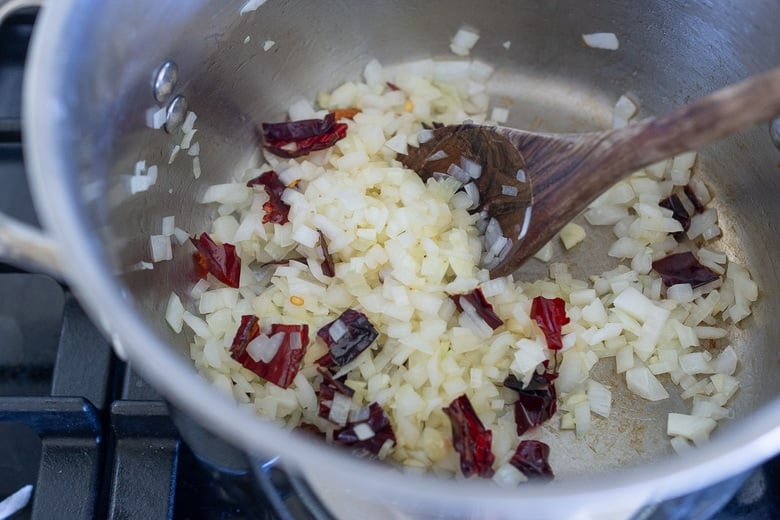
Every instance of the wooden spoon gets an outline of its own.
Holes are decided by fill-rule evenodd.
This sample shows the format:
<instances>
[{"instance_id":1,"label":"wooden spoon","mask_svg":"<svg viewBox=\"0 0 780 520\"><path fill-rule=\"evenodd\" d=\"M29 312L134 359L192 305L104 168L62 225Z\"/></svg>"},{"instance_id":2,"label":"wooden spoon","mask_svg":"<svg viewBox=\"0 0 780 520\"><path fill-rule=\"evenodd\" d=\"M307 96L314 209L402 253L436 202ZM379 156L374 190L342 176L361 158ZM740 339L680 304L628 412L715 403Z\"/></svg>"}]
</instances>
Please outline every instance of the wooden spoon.
<instances>
[{"instance_id":1,"label":"wooden spoon","mask_svg":"<svg viewBox=\"0 0 780 520\"><path fill-rule=\"evenodd\" d=\"M479 196L476 209L500 224L503 248L501 255L486 265L493 277L511 274L551 239L593 200L622 178L644 167L686 151L694 150L780 114L780 67L691 102L665 115L648 119L619 129L578 134L540 134L510 128L468 124L440 127L433 130L426 141L399 160L424 178L447 174L466 180L470 171Z\"/></svg>"}]
</instances>

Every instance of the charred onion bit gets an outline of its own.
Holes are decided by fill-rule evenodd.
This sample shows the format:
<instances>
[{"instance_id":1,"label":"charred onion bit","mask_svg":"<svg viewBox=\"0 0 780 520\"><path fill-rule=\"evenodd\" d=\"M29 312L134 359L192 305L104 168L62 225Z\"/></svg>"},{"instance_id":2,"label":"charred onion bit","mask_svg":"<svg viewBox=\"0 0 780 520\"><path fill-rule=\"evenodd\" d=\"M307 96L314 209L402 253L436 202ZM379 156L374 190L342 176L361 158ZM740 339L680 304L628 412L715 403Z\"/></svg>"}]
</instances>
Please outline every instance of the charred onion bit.
<instances>
[{"instance_id":1,"label":"charred onion bit","mask_svg":"<svg viewBox=\"0 0 780 520\"><path fill-rule=\"evenodd\" d=\"M716 273L707 267L702 265L691 252L684 252L671 255L653 262L652 266L655 271L659 273L664 283L667 287L677 284L689 284L694 288L707 284L720 278Z\"/></svg>"},{"instance_id":2,"label":"charred onion bit","mask_svg":"<svg viewBox=\"0 0 780 520\"><path fill-rule=\"evenodd\" d=\"M549 450L549 446L542 442L535 440L523 440L519 444L514 454L510 460L510 464L519 470L529 479L538 479L549 480L555 477L548 462Z\"/></svg>"},{"instance_id":3,"label":"charred onion bit","mask_svg":"<svg viewBox=\"0 0 780 520\"><path fill-rule=\"evenodd\" d=\"M565 301L560 298L549 299L542 296L538 296L533 299L531 308L530 317L534 319L544 334L549 349L554 350L562 350L561 327L570 321L565 312Z\"/></svg>"},{"instance_id":4,"label":"charred onion bit","mask_svg":"<svg viewBox=\"0 0 780 520\"><path fill-rule=\"evenodd\" d=\"M674 237L679 240L682 237L683 233L689 229L691 221L690 217L681 200L676 194L673 194L660 202L659 205L664 208L669 210L673 213L672 217L680 223L683 229L683 232L674 233Z\"/></svg>"},{"instance_id":5,"label":"charred onion bit","mask_svg":"<svg viewBox=\"0 0 780 520\"><path fill-rule=\"evenodd\" d=\"M195 256L196 269L201 268L205 264L209 273L210 273L216 278L230 287L237 288L239 287L241 264L240 258L237 256L234 245L226 243L218 246L207 233L203 233L198 237L189 238L202 257Z\"/></svg>"},{"instance_id":6,"label":"charred onion bit","mask_svg":"<svg viewBox=\"0 0 780 520\"><path fill-rule=\"evenodd\" d=\"M268 171L255 178L247 182L248 187L263 185L270 199L262 205L265 213L262 220L263 223L271 222L281 224L287 223L290 208L282 199L282 194L286 188L274 171Z\"/></svg>"},{"instance_id":7,"label":"charred onion bit","mask_svg":"<svg viewBox=\"0 0 780 520\"><path fill-rule=\"evenodd\" d=\"M318 230L321 250L324 258L323 262L321 264L322 271L325 276L331 277L335 277L335 269L334 262L330 254L326 240L324 235L321 230Z\"/></svg>"},{"instance_id":8,"label":"charred onion bit","mask_svg":"<svg viewBox=\"0 0 780 520\"><path fill-rule=\"evenodd\" d=\"M314 151L322 150L330 147L347 135L347 123L336 123L336 118L333 113L329 113L322 119L313 119L275 123L263 123L262 128L265 148L274 154L286 158L293 158L302 156ZM295 145L294 149L287 149L293 144Z\"/></svg>"},{"instance_id":9,"label":"charred onion bit","mask_svg":"<svg viewBox=\"0 0 780 520\"><path fill-rule=\"evenodd\" d=\"M494 330L502 325L503 322L494 311L492 306L486 299L480 288L476 288L471 293L467 294L454 295L450 297L460 312L464 312L466 305L462 302L464 301L471 305L479 316Z\"/></svg>"},{"instance_id":10,"label":"charred onion bit","mask_svg":"<svg viewBox=\"0 0 780 520\"><path fill-rule=\"evenodd\" d=\"M469 477L475 474L487 478L491 478L494 472L492 468L494 457L491 450L492 434L491 430L486 430L476 414L466 395L461 395L443 410L450 418L452 430L453 446L460 455L460 468L465 477Z\"/></svg>"},{"instance_id":11,"label":"charred onion bit","mask_svg":"<svg viewBox=\"0 0 780 520\"><path fill-rule=\"evenodd\" d=\"M284 334L282 342L277 352L270 362L255 361L246 350L247 345L260 334L256 316L243 316L231 348L231 356L243 366L264 379L285 389L291 384L299 369L309 341L308 332L308 325L271 324L269 337L281 332Z\"/></svg>"},{"instance_id":12,"label":"charred onion bit","mask_svg":"<svg viewBox=\"0 0 780 520\"><path fill-rule=\"evenodd\" d=\"M350 422L343 428L334 432L333 440L335 444L350 447L355 454L360 456L373 457L377 456L384 445L389 441L395 444L396 438L389 418L380 405L375 402L361 412L365 419Z\"/></svg>"},{"instance_id":13,"label":"charred onion bit","mask_svg":"<svg viewBox=\"0 0 780 520\"><path fill-rule=\"evenodd\" d=\"M342 394L351 398L354 394L354 390L345 385L342 381L335 379L329 371L325 370L320 370L324 380L320 383L318 398L318 404L319 408L318 415L323 418L328 419L330 418L332 404L336 393Z\"/></svg>"},{"instance_id":14,"label":"charred onion bit","mask_svg":"<svg viewBox=\"0 0 780 520\"><path fill-rule=\"evenodd\" d=\"M551 418L555 414L557 407L557 395L553 381L556 375L546 373L544 374L534 374L528 385L524 386L514 375L510 375L504 382L504 386L518 392L519 396L515 404L515 418L517 434L522 435L529 430L540 425Z\"/></svg>"},{"instance_id":15,"label":"charred onion bit","mask_svg":"<svg viewBox=\"0 0 780 520\"><path fill-rule=\"evenodd\" d=\"M325 341L330 351L315 362L322 366L342 366L350 362L366 349L376 338L378 334L376 330L364 314L352 309L348 309L342 313L339 318L319 329L317 335Z\"/></svg>"}]
</instances>

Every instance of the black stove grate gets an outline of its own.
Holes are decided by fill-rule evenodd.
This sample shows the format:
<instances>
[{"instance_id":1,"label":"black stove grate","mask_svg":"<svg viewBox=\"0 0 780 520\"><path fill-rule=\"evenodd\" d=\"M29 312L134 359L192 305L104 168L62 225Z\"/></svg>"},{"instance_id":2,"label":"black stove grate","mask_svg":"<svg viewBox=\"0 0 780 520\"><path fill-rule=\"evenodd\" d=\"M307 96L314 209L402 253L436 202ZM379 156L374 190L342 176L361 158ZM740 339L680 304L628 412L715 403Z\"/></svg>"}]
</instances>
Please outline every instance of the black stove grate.
<instances>
[{"instance_id":1,"label":"black stove grate","mask_svg":"<svg viewBox=\"0 0 780 520\"><path fill-rule=\"evenodd\" d=\"M257 484L248 475L219 470L216 466L203 463L181 438L158 394L116 357L67 288L47 276L25 272L0 263L0 500L27 484L34 484L32 503L11 517L15 520L88 519L133 520L162 519L188 520L275 519L257 493ZM34 9L13 14L0 29L0 210L25 222L38 226L26 181L21 146L21 84L26 51L36 14ZM780 518L780 459L776 459L756 470L727 506L712 518L716 520L759 520ZM695 507L683 499L646 512L641 518L692 518ZM295 493L274 475L273 481L285 502ZM296 517L311 518L305 511L297 510Z\"/></svg>"}]
</instances>

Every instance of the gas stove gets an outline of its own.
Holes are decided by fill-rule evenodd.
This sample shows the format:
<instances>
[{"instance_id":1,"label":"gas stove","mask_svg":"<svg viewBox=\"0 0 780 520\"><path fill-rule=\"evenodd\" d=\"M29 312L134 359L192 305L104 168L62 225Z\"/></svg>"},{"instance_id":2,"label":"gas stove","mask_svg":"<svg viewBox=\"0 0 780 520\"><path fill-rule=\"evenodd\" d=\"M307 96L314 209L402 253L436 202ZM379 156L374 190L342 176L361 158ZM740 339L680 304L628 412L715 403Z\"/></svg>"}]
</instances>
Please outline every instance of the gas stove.
<instances>
[{"instance_id":1,"label":"gas stove","mask_svg":"<svg viewBox=\"0 0 780 520\"><path fill-rule=\"evenodd\" d=\"M248 472L229 470L190 448L174 426L168 408L158 394L112 353L110 346L82 310L68 287L45 275L25 271L0 263L0 501L21 489L16 498L23 504L28 492L32 499L10 517L15 520L30 519L272 519L280 517L273 511L280 500L287 504L285 518L321 517L295 503L295 494L281 482L274 483L279 496L265 497ZM25 10L11 15L0 29L0 210L31 225L38 225L26 180L21 141L21 88L25 56L37 11ZM698 494L643 510L638 519L780 519L780 457L753 471L751 475Z\"/></svg>"}]
</instances>

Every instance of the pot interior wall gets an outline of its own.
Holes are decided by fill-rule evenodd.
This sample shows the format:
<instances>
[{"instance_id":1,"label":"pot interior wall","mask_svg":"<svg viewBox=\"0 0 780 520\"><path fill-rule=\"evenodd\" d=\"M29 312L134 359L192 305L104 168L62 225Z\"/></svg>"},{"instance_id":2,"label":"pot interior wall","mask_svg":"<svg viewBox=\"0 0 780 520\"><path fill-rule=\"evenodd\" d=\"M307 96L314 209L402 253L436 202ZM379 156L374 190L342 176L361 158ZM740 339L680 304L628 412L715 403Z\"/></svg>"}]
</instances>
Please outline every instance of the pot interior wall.
<instances>
[{"instance_id":1,"label":"pot interior wall","mask_svg":"<svg viewBox=\"0 0 780 520\"><path fill-rule=\"evenodd\" d=\"M85 137L84 167L79 180L99 247L120 274L119 281L151 326L187 356L187 338L173 335L162 318L171 289L186 295L191 284L191 247L175 247L173 261L156 264L153 270L132 270L133 265L149 259L148 235L159 233L162 216L175 215L177 225L191 233L205 231L215 212L195 202L210 184L225 182L257 160L257 124L282 119L290 102L301 95L310 99L348 79L358 79L365 64L373 57L387 65L424 57L452 57L448 47L451 36L464 22L480 30L482 36L472 55L496 66L490 94L513 99L509 125L551 131L579 131L609 127L613 103L626 91L641 103L641 116L658 113L773 65L780 54L780 10L769 0L740 5L724 0L696 3L659 0L637 3L615 1L495 2L339 2L269 1L256 11L239 17L240 2L82 2L83 9L72 21L95 29L75 36L83 53L73 63L80 73L65 97L92 100L84 109L94 133ZM735 408L738 416L778 395L780 380L774 377L780 332L776 319L780 236L776 227L779 155L763 126L702 151L699 171L714 194L725 236L718 245L749 268L762 293L752 316L727 339L740 351L742 387ZM176 137L144 126L145 110L156 107L149 82L157 66L168 58L180 65L177 93L185 96L197 117L202 177L194 179L191 158L183 153L169 166L168 159ZM631 411L630 418L606 433L595 447L605 449L618 442L625 458L608 462L626 465L665 448L665 436L646 434L646 421L662 420L670 406L683 412L682 402L649 404L622 396L617 406ZM139 159L159 166L159 181L150 190L131 196L126 181ZM592 247L566 259L581 277L610 263ZM614 31L622 44L617 52L588 49L581 44L581 33ZM519 276L539 276L546 268L532 260ZM126 31L95 20L127 20ZM591 238L606 243L610 233L594 231ZM261 47L266 39L276 42L267 52Z\"/></svg>"}]
</instances>

